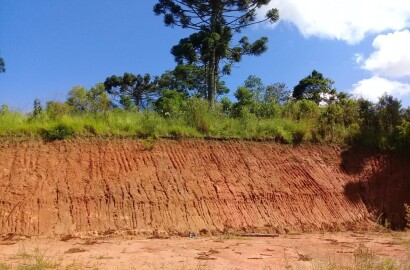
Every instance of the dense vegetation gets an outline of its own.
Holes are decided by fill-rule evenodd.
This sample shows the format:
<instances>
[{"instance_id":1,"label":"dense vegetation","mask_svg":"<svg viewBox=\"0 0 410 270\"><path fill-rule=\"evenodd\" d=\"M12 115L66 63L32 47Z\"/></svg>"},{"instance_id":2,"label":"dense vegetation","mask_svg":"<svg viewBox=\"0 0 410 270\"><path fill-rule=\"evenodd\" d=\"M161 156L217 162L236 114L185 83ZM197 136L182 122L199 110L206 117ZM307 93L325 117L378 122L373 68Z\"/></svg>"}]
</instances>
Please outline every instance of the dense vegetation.
<instances>
[{"instance_id":1,"label":"dense vegetation","mask_svg":"<svg viewBox=\"0 0 410 270\"><path fill-rule=\"evenodd\" d=\"M180 138L197 137L275 140L282 143L330 143L354 145L389 150L410 151L410 108L402 109L400 101L388 95L382 96L376 104L363 99L356 100L343 93L337 93L333 86L333 82L319 73L318 80L312 80L312 74L303 79L294 87L293 94L282 82L265 86L257 76L249 76L242 86L239 86L234 94L237 100L233 102L226 97L220 98L213 109L198 92L185 89L170 90L165 87L164 76L151 80L151 77L124 75L120 80L131 78L127 85L123 83L116 88L113 83L113 77L108 77L105 84L100 83L88 90L78 86L71 89L65 102L48 101L43 108L39 100L35 100L32 112L27 114L10 110L6 104L0 108L0 136L42 138L46 140L64 139L74 137L127 137L154 138L165 137ZM166 81L170 87L175 83L174 78ZM134 99L135 91L148 94L139 95ZM171 72L167 72L165 76L169 79ZM295 91L302 94L295 98ZM323 81L327 81L327 86L323 88ZM143 104L143 109L138 106Z\"/></svg>"},{"instance_id":2,"label":"dense vegetation","mask_svg":"<svg viewBox=\"0 0 410 270\"><path fill-rule=\"evenodd\" d=\"M230 74L232 65L239 62L244 55L260 55L267 50L267 38L263 37L251 43L245 35L236 42L234 36L250 25L265 21L276 22L279 17L279 10L273 9L268 11L265 18L258 20L256 10L269 4L270 0L200 1L195 0L185 1L159 0L154 7L154 14L163 16L165 25L189 28L195 32L175 45L171 51L177 64L175 68L159 76L125 73L121 76L113 75L90 89L78 86L69 91L66 101L47 101L44 107L36 98L32 112L27 114L10 110L5 103L0 109L0 136L40 138L51 140L93 136L102 137L110 136L151 138L168 137L176 138L195 137L254 139L267 139L285 143L332 143L354 145L387 150L410 151L410 109L402 108L400 101L388 95L382 96L376 104L363 99L356 100L343 93L338 93L332 80L315 70L299 82L291 91L282 83L275 83L265 86L257 76L249 76L234 94L236 101L232 101L225 95L230 92L220 77ZM4 61L0 57L0 73L5 71Z\"/></svg>"}]
</instances>

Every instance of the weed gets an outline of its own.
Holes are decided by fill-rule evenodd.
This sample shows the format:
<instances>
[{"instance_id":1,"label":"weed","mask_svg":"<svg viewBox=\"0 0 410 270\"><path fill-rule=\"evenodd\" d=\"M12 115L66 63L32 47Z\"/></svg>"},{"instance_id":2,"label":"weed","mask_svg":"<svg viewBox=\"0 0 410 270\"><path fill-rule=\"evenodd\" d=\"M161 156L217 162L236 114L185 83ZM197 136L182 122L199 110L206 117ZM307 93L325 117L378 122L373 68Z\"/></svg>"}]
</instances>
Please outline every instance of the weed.
<instances>
[{"instance_id":1,"label":"weed","mask_svg":"<svg viewBox=\"0 0 410 270\"><path fill-rule=\"evenodd\" d=\"M155 143L156 142L155 138L151 137L149 137L147 138L142 140L143 149L147 151L150 151L154 149Z\"/></svg>"},{"instance_id":2,"label":"weed","mask_svg":"<svg viewBox=\"0 0 410 270\"><path fill-rule=\"evenodd\" d=\"M21 248L16 255L16 259L17 258L24 261L18 265L16 269L19 270L33 270L54 269L56 268L61 264L56 261L46 258L45 254L41 252L40 251L39 249L35 249L33 253L28 253L23 246L22 250Z\"/></svg>"},{"instance_id":3,"label":"weed","mask_svg":"<svg viewBox=\"0 0 410 270\"><path fill-rule=\"evenodd\" d=\"M11 269L11 266L3 263L0 263L0 270L7 270Z\"/></svg>"},{"instance_id":4,"label":"weed","mask_svg":"<svg viewBox=\"0 0 410 270\"><path fill-rule=\"evenodd\" d=\"M313 269L316 270L408 270L410 266L408 263L403 263L395 261L391 258L380 258L375 255L371 250L362 244L361 243L354 252L353 257L353 261L348 262L344 262L340 260L332 260L332 259L325 261L313 261Z\"/></svg>"},{"instance_id":5,"label":"weed","mask_svg":"<svg viewBox=\"0 0 410 270\"><path fill-rule=\"evenodd\" d=\"M404 204L405 212L406 227L410 229L410 205L408 204Z\"/></svg>"},{"instance_id":6,"label":"weed","mask_svg":"<svg viewBox=\"0 0 410 270\"><path fill-rule=\"evenodd\" d=\"M354 263L356 268L365 270L366 269L372 269L375 263L375 256L373 252L368 248L362 244L360 244L358 248L355 250L354 255Z\"/></svg>"}]
</instances>

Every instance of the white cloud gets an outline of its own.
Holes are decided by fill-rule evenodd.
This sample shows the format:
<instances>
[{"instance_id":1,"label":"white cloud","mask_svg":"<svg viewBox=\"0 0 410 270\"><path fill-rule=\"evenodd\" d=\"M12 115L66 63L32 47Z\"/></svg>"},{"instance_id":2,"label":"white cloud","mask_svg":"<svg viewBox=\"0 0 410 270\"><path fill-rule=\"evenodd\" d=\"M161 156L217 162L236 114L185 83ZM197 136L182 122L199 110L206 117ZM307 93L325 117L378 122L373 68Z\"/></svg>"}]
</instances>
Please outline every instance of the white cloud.
<instances>
[{"instance_id":1,"label":"white cloud","mask_svg":"<svg viewBox=\"0 0 410 270\"><path fill-rule=\"evenodd\" d=\"M396 81L389 80L378 76L374 76L369 79L365 79L360 81L354 85L351 94L358 98L362 97L371 101L377 102L379 97L386 93L394 96L399 98L405 96L410 95L410 84L408 84Z\"/></svg>"},{"instance_id":2,"label":"white cloud","mask_svg":"<svg viewBox=\"0 0 410 270\"><path fill-rule=\"evenodd\" d=\"M304 36L316 36L324 38L343 40L351 44L360 42L368 33L380 33L388 30L391 31L401 30L410 26L410 0L311 0L307 1L295 0L272 0L268 7L264 7L262 12L274 7L279 9L280 17L282 21L287 21L293 23Z\"/></svg>"},{"instance_id":3,"label":"white cloud","mask_svg":"<svg viewBox=\"0 0 410 270\"><path fill-rule=\"evenodd\" d=\"M410 76L410 30L405 30L403 31L398 31L384 35L380 35L375 38L373 42L373 46L375 50L370 56L370 57L364 60L362 68L370 71L376 74L394 78Z\"/></svg>"},{"instance_id":4,"label":"white cloud","mask_svg":"<svg viewBox=\"0 0 410 270\"><path fill-rule=\"evenodd\" d=\"M362 64L364 60L364 58L363 54L357 53L356 53L354 57L355 57L355 60L356 64Z\"/></svg>"}]
</instances>

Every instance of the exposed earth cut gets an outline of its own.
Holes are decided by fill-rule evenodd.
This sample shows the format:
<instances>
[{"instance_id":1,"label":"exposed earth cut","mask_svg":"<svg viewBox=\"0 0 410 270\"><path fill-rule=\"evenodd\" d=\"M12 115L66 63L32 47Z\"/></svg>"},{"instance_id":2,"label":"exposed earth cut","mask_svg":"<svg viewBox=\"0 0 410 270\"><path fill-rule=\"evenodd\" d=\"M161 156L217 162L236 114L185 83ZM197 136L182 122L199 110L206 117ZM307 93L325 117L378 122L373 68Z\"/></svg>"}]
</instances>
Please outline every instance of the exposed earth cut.
<instances>
[{"instance_id":1,"label":"exposed earth cut","mask_svg":"<svg viewBox=\"0 0 410 270\"><path fill-rule=\"evenodd\" d=\"M0 235L14 234L32 236L74 235L83 233L108 234L117 232L155 236L197 234L216 234L225 232L244 233L273 233L327 231L358 229L372 229L379 223L401 229L405 223L404 203L410 203L410 159L395 155L385 155L326 146L308 145L296 146L265 142L190 140L161 140L153 142L138 140L77 140L53 142L34 141L0 141Z\"/></svg>"}]
</instances>

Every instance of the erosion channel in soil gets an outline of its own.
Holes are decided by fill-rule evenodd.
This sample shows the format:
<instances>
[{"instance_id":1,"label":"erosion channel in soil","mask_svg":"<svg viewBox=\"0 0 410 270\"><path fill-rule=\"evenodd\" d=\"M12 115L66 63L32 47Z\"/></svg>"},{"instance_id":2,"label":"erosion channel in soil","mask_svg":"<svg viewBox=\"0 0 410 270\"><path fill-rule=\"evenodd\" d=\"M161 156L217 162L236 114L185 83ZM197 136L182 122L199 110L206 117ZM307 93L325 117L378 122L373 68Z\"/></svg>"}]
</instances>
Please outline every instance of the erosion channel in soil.
<instances>
[{"instance_id":1,"label":"erosion channel in soil","mask_svg":"<svg viewBox=\"0 0 410 270\"><path fill-rule=\"evenodd\" d=\"M189 231L202 234L216 234L225 232L274 233L345 230L352 229L374 229L377 222L401 229L404 225L404 203L410 203L410 159L395 155L376 154L369 152L313 145L296 146L265 142L188 140L162 140L151 142L140 140L76 140L53 142L33 141L0 141L0 234L13 234L48 236L87 233L103 233L124 232L132 234L186 235Z\"/></svg>"}]
</instances>

